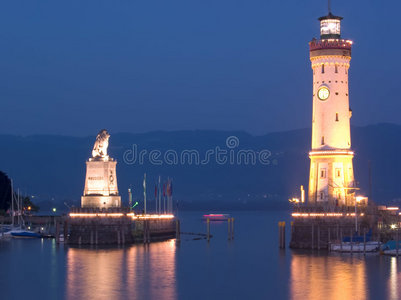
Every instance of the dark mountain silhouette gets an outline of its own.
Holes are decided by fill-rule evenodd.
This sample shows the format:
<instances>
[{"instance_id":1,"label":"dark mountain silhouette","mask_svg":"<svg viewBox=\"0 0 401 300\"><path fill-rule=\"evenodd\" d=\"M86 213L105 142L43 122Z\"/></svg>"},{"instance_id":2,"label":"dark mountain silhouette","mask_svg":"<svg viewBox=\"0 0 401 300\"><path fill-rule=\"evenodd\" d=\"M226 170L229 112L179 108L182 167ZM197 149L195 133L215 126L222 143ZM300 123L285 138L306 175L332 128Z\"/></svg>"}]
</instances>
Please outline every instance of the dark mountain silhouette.
<instances>
[{"instance_id":1,"label":"dark mountain silhouette","mask_svg":"<svg viewBox=\"0 0 401 300\"><path fill-rule=\"evenodd\" d=\"M307 189L309 169L310 128L290 131L271 133L261 136L253 136L244 132L230 131L195 131L153 132L141 134L119 133L111 133L109 154L118 161L117 167L118 185L124 201L127 200L127 190L130 185L134 191L134 198L141 202L143 195L142 183L143 173L147 173L147 183L148 199L153 200L155 183L159 174L166 180L168 176L173 178L174 198L179 200L181 208L222 208L255 209L288 207L288 198L297 194L302 183ZM96 134L90 137L74 137L43 135L20 137L22 136L0 135L0 169L8 174L22 191L34 196L44 203L40 207L61 206L65 203L78 205L84 187L85 161L90 155ZM401 131L401 126L390 124L380 124L363 127L352 127L353 149L355 153L355 176L364 195L369 194L369 160L371 165L372 175L372 195L374 200L380 203L397 202L401 197ZM204 160L208 150L217 148L221 150L233 150L235 159L239 150L253 150L257 155L266 148L271 152L267 164L243 164L245 153L240 164L231 164L229 157L226 163L220 165L212 155L210 163L204 164L187 163L174 165L165 164L157 165L149 163L149 151L160 150L161 158L170 150L174 150L180 155L185 150L198 150L200 160ZM133 144L137 145L137 151L146 150L144 164L139 163L139 156L134 163L132 152ZM239 141L238 147L228 148L226 144L226 138L234 135Z\"/></svg>"}]
</instances>

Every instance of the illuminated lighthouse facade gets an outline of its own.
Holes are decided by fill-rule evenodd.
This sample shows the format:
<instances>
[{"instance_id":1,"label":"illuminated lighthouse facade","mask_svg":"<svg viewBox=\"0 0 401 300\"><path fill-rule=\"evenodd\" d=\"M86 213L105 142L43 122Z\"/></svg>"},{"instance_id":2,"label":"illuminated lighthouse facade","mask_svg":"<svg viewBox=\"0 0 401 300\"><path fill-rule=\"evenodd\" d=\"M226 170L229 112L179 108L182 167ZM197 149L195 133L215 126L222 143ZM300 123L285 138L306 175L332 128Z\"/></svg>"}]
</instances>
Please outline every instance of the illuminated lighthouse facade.
<instances>
[{"instance_id":1,"label":"illuminated lighthouse facade","mask_svg":"<svg viewBox=\"0 0 401 300\"><path fill-rule=\"evenodd\" d=\"M350 65L352 41L341 39L341 18L330 14L320 18L320 39L313 39L310 43L310 57L313 73L313 102L312 125L312 137L311 150L309 154L311 160L309 185L308 204L327 207L346 206L355 206L355 184L352 159L354 154L351 148L350 123L351 113L349 106L348 73Z\"/></svg>"}]
</instances>

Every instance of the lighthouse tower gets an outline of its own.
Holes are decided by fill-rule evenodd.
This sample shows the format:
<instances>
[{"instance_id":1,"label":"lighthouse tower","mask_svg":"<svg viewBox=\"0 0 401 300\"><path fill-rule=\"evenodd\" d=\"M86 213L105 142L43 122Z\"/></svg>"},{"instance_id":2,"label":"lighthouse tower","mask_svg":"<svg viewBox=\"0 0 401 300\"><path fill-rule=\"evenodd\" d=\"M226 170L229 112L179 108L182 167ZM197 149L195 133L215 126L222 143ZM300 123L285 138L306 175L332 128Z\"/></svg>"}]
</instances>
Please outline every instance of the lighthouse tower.
<instances>
[{"instance_id":1,"label":"lighthouse tower","mask_svg":"<svg viewBox=\"0 0 401 300\"><path fill-rule=\"evenodd\" d=\"M312 137L311 150L309 154L310 160L310 171L308 204L330 208L338 206L355 206L355 184L352 159L354 154L351 149L350 120L352 114L349 105L348 74L350 65L352 41L342 39L340 29L342 17L335 16L329 11L328 15L320 18L320 39L314 39L309 43L310 49L310 57L313 73L313 102L312 125Z\"/></svg>"}]
</instances>

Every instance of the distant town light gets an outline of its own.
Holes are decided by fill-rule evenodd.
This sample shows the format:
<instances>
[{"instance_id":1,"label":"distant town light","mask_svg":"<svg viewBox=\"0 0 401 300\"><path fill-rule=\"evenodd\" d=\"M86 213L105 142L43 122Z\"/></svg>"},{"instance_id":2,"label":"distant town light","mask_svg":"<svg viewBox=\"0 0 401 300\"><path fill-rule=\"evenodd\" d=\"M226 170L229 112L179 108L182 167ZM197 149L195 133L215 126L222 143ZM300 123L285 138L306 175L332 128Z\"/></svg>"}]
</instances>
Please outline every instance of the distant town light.
<instances>
[{"instance_id":1,"label":"distant town light","mask_svg":"<svg viewBox=\"0 0 401 300\"><path fill-rule=\"evenodd\" d=\"M56 212L56 208L53 208L52 211L55 212Z\"/></svg>"}]
</instances>

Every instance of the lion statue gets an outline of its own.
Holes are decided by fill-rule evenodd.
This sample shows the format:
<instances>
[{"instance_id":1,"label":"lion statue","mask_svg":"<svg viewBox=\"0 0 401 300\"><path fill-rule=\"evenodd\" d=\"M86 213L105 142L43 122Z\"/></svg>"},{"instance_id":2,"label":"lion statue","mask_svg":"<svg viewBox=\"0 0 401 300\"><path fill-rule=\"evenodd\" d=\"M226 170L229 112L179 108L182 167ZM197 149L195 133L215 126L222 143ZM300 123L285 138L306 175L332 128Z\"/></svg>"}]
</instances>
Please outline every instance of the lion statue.
<instances>
[{"instance_id":1,"label":"lion statue","mask_svg":"<svg viewBox=\"0 0 401 300\"><path fill-rule=\"evenodd\" d=\"M92 157L95 158L99 157L104 158L108 156L107 153L108 146L109 142L108 142L110 135L106 129L102 129L98 134L92 151Z\"/></svg>"}]
</instances>

